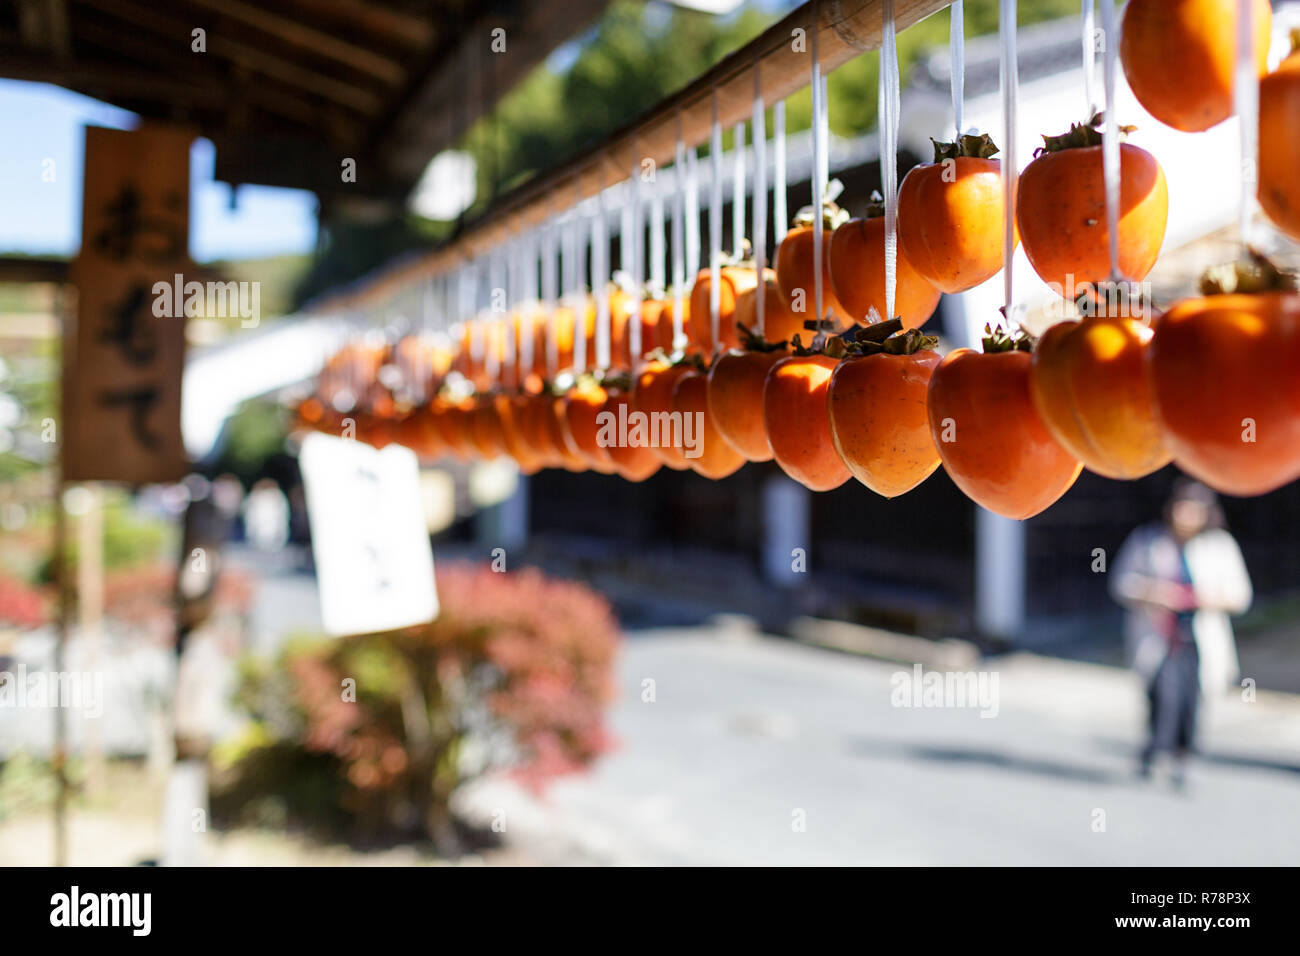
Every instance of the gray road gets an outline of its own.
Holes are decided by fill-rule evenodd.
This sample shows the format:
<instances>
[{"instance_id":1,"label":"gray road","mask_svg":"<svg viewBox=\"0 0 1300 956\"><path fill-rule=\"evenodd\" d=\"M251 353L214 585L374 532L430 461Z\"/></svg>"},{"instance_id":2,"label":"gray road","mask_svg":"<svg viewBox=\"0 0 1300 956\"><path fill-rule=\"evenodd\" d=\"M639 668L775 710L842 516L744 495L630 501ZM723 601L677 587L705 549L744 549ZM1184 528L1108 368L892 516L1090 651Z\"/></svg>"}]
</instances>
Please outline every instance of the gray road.
<instances>
[{"instance_id":1,"label":"gray road","mask_svg":"<svg viewBox=\"0 0 1300 956\"><path fill-rule=\"evenodd\" d=\"M1211 756L1196 767L1186 792L1133 779L1131 753L1141 704L1130 676L1119 670L1023 657L989 664L999 677L999 713L988 719L969 709L907 709L891 705L891 677L899 667L760 637L742 638L711 629L645 632L630 639L621 663L622 698L614 716L621 747L588 775L560 782L541 803L505 783L480 786L467 802L481 814L503 808L510 836L546 862L635 863L1185 865L1300 863L1300 709L1293 698L1265 695L1254 703L1230 702L1210 717L1205 742ZM654 679L655 702L642 702L642 681Z\"/></svg>"},{"instance_id":2,"label":"gray road","mask_svg":"<svg viewBox=\"0 0 1300 956\"><path fill-rule=\"evenodd\" d=\"M983 718L977 708L894 707L891 680L903 667L744 632L730 626L636 631L627 639L620 661L620 697L611 716L619 746L589 773L557 782L541 801L501 779L480 784L464 795L464 809L485 819L504 810L508 839L535 860L557 863L1210 865L1300 864L1300 697L1263 693L1252 704L1233 699L1221 704L1204 720L1206 758L1195 767L1187 791L1178 794L1163 781L1140 783L1133 776L1133 749L1143 714L1138 686L1125 670L1018 655L982 665L997 678L997 716ZM263 568L254 619L255 645L269 651L289 631L317 626L313 580ZM644 681L654 680L654 702L643 702Z\"/></svg>"}]
</instances>

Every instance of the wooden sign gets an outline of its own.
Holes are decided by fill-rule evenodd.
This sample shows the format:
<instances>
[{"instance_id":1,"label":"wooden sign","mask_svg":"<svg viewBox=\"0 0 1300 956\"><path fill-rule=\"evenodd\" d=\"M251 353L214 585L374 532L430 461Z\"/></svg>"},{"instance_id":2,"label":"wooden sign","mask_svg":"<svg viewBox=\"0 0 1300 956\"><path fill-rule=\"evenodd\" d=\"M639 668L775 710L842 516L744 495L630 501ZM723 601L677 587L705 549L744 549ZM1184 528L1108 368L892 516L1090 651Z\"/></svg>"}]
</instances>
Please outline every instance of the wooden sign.
<instances>
[{"instance_id":1,"label":"wooden sign","mask_svg":"<svg viewBox=\"0 0 1300 956\"><path fill-rule=\"evenodd\" d=\"M64 337L62 437L64 480L106 480L137 483L178 481L190 470L180 431L181 384L185 342L185 312L160 304L153 287L193 268L188 254L190 130L147 125L133 132L87 126L85 140L82 245L69 273L78 291L77 318Z\"/></svg>"},{"instance_id":2,"label":"wooden sign","mask_svg":"<svg viewBox=\"0 0 1300 956\"><path fill-rule=\"evenodd\" d=\"M427 623L439 613L432 554L421 498L418 461L414 453L398 444L379 450L360 442L312 432L303 441L299 459L306 496L324 629L331 635L340 636L384 631Z\"/></svg>"}]
</instances>

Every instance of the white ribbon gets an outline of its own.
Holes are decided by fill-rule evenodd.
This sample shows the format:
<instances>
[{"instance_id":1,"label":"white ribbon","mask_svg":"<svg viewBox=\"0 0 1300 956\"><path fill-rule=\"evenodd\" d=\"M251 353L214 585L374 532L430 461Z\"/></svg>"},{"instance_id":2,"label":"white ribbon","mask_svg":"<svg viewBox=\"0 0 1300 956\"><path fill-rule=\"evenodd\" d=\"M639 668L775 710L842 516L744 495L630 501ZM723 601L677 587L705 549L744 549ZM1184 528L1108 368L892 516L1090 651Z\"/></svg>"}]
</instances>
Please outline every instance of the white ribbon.
<instances>
[{"instance_id":1,"label":"white ribbon","mask_svg":"<svg viewBox=\"0 0 1300 956\"><path fill-rule=\"evenodd\" d=\"M815 320L819 322L823 319L822 259L823 255L823 194L824 182L821 174L822 166L821 152L823 148L820 131L822 114L821 99L823 90L819 60L820 3L815 3L811 50L812 136L812 194L814 247L813 251Z\"/></svg>"},{"instance_id":2,"label":"white ribbon","mask_svg":"<svg viewBox=\"0 0 1300 956\"><path fill-rule=\"evenodd\" d=\"M1116 101L1116 85L1118 34L1115 28L1114 0L1100 0L1103 35L1106 39L1104 61L1105 120L1103 130L1103 171L1108 239L1108 248L1110 272L1109 278L1113 281L1122 280L1119 263L1119 221L1121 178L1118 105Z\"/></svg>"},{"instance_id":3,"label":"white ribbon","mask_svg":"<svg viewBox=\"0 0 1300 956\"><path fill-rule=\"evenodd\" d=\"M963 133L964 117L964 0L954 0L950 8L950 84L955 126L958 140Z\"/></svg>"},{"instance_id":4,"label":"white ribbon","mask_svg":"<svg viewBox=\"0 0 1300 956\"><path fill-rule=\"evenodd\" d=\"M1001 169L1004 202L1003 233L1003 261L1005 314L1008 329L1012 323L1014 232L1017 182L1016 149L1016 115L1018 96L1018 62L1016 42L1016 0L1000 0L999 30L1001 43L1000 80L1003 115L1003 141Z\"/></svg>"},{"instance_id":5,"label":"white ribbon","mask_svg":"<svg viewBox=\"0 0 1300 956\"><path fill-rule=\"evenodd\" d=\"M591 239L591 277L597 305L597 315L595 349L595 360L598 368L607 370L610 364L611 340L611 319L609 299L609 262L606 217L605 189L597 192L595 213L592 218Z\"/></svg>"},{"instance_id":6,"label":"white ribbon","mask_svg":"<svg viewBox=\"0 0 1300 956\"><path fill-rule=\"evenodd\" d=\"M685 270L686 253L684 248L685 190L685 149L681 134L681 116L678 112L678 134L675 148L674 177L674 200L672 210L672 244L674 300L673 323L673 340L666 351L672 352L678 347L682 334L681 320L684 302Z\"/></svg>"},{"instance_id":7,"label":"white ribbon","mask_svg":"<svg viewBox=\"0 0 1300 956\"><path fill-rule=\"evenodd\" d=\"M630 258L630 274L633 286L632 296L627 308L628 315L626 329L628 340L630 365L634 371L641 354L641 337L640 312L644 286L643 281L641 240L643 233L639 159L634 138L631 183L631 234L623 236ZM628 264L623 267L628 271Z\"/></svg>"},{"instance_id":8,"label":"white ribbon","mask_svg":"<svg viewBox=\"0 0 1300 956\"><path fill-rule=\"evenodd\" d=\"M1253 236L1253 222L1257 191L1258 141L1258 71L1255 46L1255 18L1254 3L1249 0L1238 0L1237 19L1237 59L1234 83L1234 106L1238 115L1241 141L1241 195L1239 215L1239 229L1243 246L1250 246Z\"/></svg>"},{"instance_id":9,"label":"white ribbon","mask_svg":"<svg viewBox=\"0 0 1300 956\"><path fill-rule=\"evenodd\" d=\"M766 265L767 221L767 190L765 109L761 86L761 67L757 61L754 66L754 95L752 128L754 149L753 230L753 250L757 282L756 297L756 334L762 337L764 333L765 315L765 289L764 272Z\"/></svg>"},{"instance_id":10,"label":"white ribbon","mask_svg":"<svg viewBox=\"0 0 1300 956\"><path fill-rule=\"evenodd\" d=\"M773 217L777 243L783 237L790 224L788 216L787 193L786 140L786 105L784 100L780 100L774 104L773 113Z\"/></svg>"},{"instance_id":11,"label":"white ribbon","mask_svg":"<svg viewBox=\"0 0 1300 956\"><path fill-rule=\"evenodd\" d=\"M711 340L715 350L719 339L722 238L722 132L718 117L718 101L715 87L711 99L711 127L710 158L711 174L709 216L710 244L710 316Z\"/></svg>"},{"instance_id":12,"label":"white ribbon","mask_svg":"<svg viewBox=\"0 0 1300 956\"><path fill-rule=\"evenodd\" d=\"M882 37L879 82L879 106L881 141L881 164L885 211L885 297L886 315L880 318L887 320L895 317L895 307L897 264L897 193L898 187L897 144L899 133L901 103L896 28L894 17L894 0L882 0Z\"/></svg>"},{"instance_id":13,"label":"white ribbon","mask_svg":"<svg viewBox=\"0 0 1300 956\"><path fill-rule=\"evenodd\" d=\"M746 168L745 145L745 122L735 123L733 130L733 156L734 164L733 187L733 258L742 259L745 234L745 188Z\"/></svg>"},{"instance_id":14,"label":"white ribbon","mask_svg":"<svg viewBox=\"0 0 1300 956\"><path fill-rule=\"evenodd\" d=\"M1097 107L1094 96L1096 51L1095 46L1095 0L1082 0L1082 57L1086 106L1090 117ZM1103 26L1103 34L1106 38L1106 47L1108 51L1112 44L1109 30ZM1103 10L1103 25L1107 21Z\"/></svg>"}]
</instances>

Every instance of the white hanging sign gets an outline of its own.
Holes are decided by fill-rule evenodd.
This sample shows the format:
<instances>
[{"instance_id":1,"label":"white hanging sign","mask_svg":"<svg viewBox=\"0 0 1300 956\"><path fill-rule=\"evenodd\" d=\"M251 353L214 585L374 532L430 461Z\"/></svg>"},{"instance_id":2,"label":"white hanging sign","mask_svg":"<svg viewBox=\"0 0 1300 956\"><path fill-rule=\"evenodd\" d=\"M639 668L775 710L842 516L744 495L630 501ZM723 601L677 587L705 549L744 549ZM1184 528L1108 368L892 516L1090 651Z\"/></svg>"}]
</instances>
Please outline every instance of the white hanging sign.
<instances>
[{"instance_id":1,"label":"white hanging sign","mask_svg":"<svg viewBox=\"0 0 1300 956\"><path fill-rule=\"evenodd\" d=\"M439 614L432 553L420 496L417 455L398 444L378 450L361 442L313 432L303 440L300 457L324 627L331 636L371 633L428 623Z\"/></svg>"}]
</instances>

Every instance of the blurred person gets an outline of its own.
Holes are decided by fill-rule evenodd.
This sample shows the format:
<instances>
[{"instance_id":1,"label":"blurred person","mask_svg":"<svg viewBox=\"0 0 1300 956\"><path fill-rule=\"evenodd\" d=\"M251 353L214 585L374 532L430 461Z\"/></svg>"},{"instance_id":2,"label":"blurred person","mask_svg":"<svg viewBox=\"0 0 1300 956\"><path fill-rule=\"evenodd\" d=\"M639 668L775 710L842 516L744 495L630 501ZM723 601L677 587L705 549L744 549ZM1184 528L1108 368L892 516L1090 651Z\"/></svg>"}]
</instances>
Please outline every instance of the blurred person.
<instances>
[{"instance_id":1,"label":"blurred person","mask_svg":"<svg viewBox=\"0 0 1300 956\"><path fill-rule=\"evenodd\" d=\"M271 553L281 551L287 542L289 531L289 501L276 482L268 478L262 478L255 483L249 493L244 506L245 533L249 542L260 551Z\"/></svg>"},{"instance_id":2,"label":"blurred person","mask_svg":"<svg viewBox=\"0 0 1300 956\"><path fill-rule=\"evenodd\" d=\"M1141 753L1139 770L1143 777L1150 776L1153 762L1164 754L1172 759L1172 782L1179 787L1185 785L1187 757L1195 751L1198 702L1203 687L1211 699L1237 680L1238 662L1229 615L1243 613L1253 600L1250 580L1238 544L1224 526L1223 514L1214 491L1195 481L1180 477L1166 505L1162 521L1136 528L1122 546L1110 579L1112 597L1126 609L1126 642L1131 665L1144 682L1149 704L1149 738Z\"/></svg>"}]
</instances>

